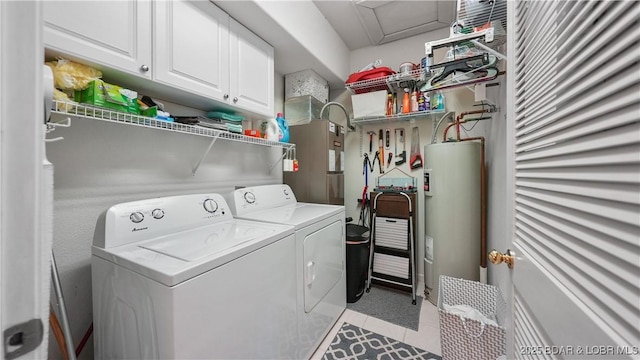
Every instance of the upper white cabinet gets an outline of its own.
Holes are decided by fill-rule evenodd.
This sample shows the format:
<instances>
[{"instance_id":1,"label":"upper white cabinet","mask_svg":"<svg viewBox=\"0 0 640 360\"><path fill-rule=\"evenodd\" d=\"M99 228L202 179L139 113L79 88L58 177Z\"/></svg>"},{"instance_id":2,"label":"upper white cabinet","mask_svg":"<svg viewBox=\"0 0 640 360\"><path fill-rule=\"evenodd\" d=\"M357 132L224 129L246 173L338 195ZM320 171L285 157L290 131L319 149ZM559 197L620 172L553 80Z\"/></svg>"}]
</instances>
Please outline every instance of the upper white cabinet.
<instances>
[{"instance_id":1,"label":"upper white cabinet","mask_svg":"<svg viewBox=\"0 0 640 360\"><path fill-rule=\"evenodd\" d=\"M45 46L49 49L107 67L142 76L173 89L179 89L226 105L269 117L274 116L274 48L237 22L210 1L153 1L124 1L44 1L45 35Z\"/></svg>"},{"instance_id":2,"label":"upper white cabinet","mask_svg":"<svg viewBox=\"0 0 640 360\"><path fill-rule=\"evenodd\" d=\"M260 113L269 116L274 116L274 52L273 47L231 18L230 23L230 89L230 99L235 105L244 109L260 109Z\"/></svg>"},{"instance_id":3,"label":"upper white cabinet","mask_svg":"<svg viewBox=\"0 0 640 360\"><path fill-rule=\"evenodd\" d=\"M44 42L49 49L122 71L150 78L152 62L151 50L152 46L151 27L151 2L142 0L138 1L43 1L44 35Z\"/></svg>"},{"instance_id":4,"label":"upper white cabinet","mask_svg":"<svg viewBox=\"0 0 640 360\"><path fill-rule=\"evenodd\" d=\"M158 81L222 101L227 101L229 96L229 16L210 2L164 1L155 2L154 45L155 77Z\"/></svg>"}]
</instances>

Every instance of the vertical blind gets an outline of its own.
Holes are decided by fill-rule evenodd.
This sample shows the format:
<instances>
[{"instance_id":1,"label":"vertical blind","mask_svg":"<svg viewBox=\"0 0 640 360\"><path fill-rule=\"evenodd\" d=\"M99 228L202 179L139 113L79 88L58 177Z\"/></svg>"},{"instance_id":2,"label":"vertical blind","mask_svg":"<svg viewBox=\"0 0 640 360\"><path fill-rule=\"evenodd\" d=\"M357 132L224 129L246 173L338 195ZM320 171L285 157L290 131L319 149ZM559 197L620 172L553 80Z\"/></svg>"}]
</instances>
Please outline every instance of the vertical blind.
<instances>
[{"instance_id":1,"label":"vertical blind","mask_svg":"<svg viewBox=\"0 0 640 360\"><path fill-rule=\"evenodd\" d=\"M514 28L515 36L515 113L516 117L515 162L515 243L535 257L538 263L551 271L560 285L573 294L622 342L635 345L640 344L640 279L640 26L640 1L560 1L522 1L517 3ZM526 312L515 299L515 323L526 321ZM526 343L527 333L515 331L515 341Z\"/></svg>"}]
</instances>

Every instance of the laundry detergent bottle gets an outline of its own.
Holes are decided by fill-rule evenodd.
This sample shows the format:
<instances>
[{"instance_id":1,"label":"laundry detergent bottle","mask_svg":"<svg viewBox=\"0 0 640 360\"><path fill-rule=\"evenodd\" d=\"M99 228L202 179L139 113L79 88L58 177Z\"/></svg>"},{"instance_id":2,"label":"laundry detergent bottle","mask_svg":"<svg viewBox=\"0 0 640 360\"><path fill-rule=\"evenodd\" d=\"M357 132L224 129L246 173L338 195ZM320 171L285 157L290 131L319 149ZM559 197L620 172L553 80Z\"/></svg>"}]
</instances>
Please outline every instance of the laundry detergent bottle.
<instances>
[{"instance_id":1,"label":"laundry detergent bottle","mask_svg":"<svg viewBox=\"0 0 640 360\"><path fill-rule=\"evenodd\" d=\"M264 135L264 138L270 141L279 141L282 136L279 125L275 119L268 119L262 123L261 127Z\"/></svg>"},{"instance_id":2,"label":"laundry detergent bottle","mask_svg":"<svg viewBox=\"0 0 640 360\"><path fill-rule=\"evenodd\" d=\"M278 125L280 132L280 136L279 141L284 142L289 142L289 127L287 122L283 115L283 113L277 113L276 121Z\"/></svg>"}]
</instances>

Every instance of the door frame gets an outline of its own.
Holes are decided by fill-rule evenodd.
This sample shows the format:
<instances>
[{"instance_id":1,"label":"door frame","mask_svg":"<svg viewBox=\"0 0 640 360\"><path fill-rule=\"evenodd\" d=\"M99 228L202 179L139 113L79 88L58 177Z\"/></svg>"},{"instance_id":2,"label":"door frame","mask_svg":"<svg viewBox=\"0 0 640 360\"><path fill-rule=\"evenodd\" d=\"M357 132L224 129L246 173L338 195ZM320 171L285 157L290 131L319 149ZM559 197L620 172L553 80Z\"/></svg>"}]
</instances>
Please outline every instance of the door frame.
<instances>
[{"instance_id":1,"label":"door frame","mask_svg":"<svg viewBox=\"0 0 640 360\"><path fill-rule=\"evenodd\" d=\"M0 327L2 334L0 353L4 359L6 350L23 359L39 359L47 357L50 272L51 229L44 223L52 218L43 207L51 206L52 198L47 201L43 195L45 188L43 184L45 146L43 139L44 134L42 85L44 50L42 39L42 4L38 1L0 1L0 94L0 169ZM7 347L4 336L11 337L22 333L22 345Z\"/></svg>"},{"instance_id":2,"label":"door frame","mask_svg":"<svg viewBox=\"0 0 640 360\"><path fill-rule=\"evenodd\" d=\"M515 130L515 93L516 83L514 74L516 69L515 36L515 26L512 25L507 27L507 35L506 44L507 48L506 95L506 129L505 133L506 139L505 151L506 171L506 189L505 193L506 219L506 233L508 237L505 241L511 248L515 233L515 139L516 135ZM506 354L508 359L515 359L515 346L514 331L515 327L514 316L513 271L507 271L507 278L505 282L506 286L502 289L507 306L506 323ZM515 19L516 1L507 1L507 24L515 24ZM497 249L500 251L506 251L506 249Z\"/></svg>"}]
</instances>

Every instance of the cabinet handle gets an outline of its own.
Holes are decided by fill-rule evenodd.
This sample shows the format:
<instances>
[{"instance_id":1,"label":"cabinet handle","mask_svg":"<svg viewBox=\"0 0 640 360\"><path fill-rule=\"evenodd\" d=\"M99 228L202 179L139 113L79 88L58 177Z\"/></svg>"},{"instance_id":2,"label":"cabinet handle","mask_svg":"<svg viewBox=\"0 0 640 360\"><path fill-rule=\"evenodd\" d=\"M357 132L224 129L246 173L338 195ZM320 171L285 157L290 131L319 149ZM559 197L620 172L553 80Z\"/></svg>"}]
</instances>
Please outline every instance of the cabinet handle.
<instances>
[{"instance_id":1,"label":"cabinet handle","mask_svg":"<svg viewBox=\"0 0 640 360\"><path fill-rule=\"evenodd\" d=\"M225 100L229 98L229 94L224 94L223 97Z\"/></svg>"},{"instance_id":2,"label":"cabinet handle","mask_svg":"<svg viewBox=\"0 0 640 360\"><path fill-rule=\"evenodd\" d=\"M234 103L237 103L238 102L238 98L236 97L234 97L233 100Z\"/></svg>"},{"instance_id":3,"label":"cabinet handle","mask_svg":"<svg viewBox=\"0 0 640 360\"><path fill-rule=\"evenodd\" d=\"M144 73L145 72L149 71L149 66L147 65L143 65L140 67L140 71L141 69Z\"/></svg>"}]
</instances>

